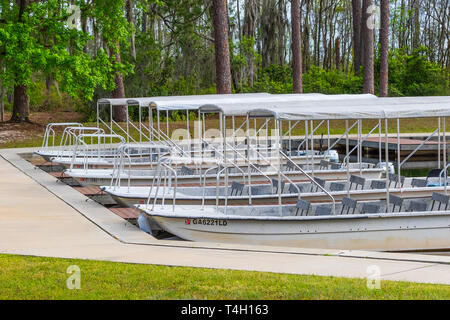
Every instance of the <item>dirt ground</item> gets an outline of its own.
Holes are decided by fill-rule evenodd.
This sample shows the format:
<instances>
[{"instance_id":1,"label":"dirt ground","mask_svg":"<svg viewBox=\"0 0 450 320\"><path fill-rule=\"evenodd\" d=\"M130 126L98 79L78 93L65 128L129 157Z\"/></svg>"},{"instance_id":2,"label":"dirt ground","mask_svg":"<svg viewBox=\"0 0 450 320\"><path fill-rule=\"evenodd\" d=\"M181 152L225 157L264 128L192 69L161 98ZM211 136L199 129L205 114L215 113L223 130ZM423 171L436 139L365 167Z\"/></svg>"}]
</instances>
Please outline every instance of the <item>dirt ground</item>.
<instances>
[{"instance_id":1,"label":"dirt ground","mask_svg":"<svg viewBox=\"0 0 450 320\"><path fill-rule=\"evenodd\" d=\"M46 124L53 122L77 122L81 120L82 116L75 112L53 112L51 113L43 112L33 113L29 116L32 123L18 123L0 122L0 147L13 143L18 143L42 138L44 134ZM6 114L5 119L9 120L11 114Z\"/></svg>"}]
</instances>

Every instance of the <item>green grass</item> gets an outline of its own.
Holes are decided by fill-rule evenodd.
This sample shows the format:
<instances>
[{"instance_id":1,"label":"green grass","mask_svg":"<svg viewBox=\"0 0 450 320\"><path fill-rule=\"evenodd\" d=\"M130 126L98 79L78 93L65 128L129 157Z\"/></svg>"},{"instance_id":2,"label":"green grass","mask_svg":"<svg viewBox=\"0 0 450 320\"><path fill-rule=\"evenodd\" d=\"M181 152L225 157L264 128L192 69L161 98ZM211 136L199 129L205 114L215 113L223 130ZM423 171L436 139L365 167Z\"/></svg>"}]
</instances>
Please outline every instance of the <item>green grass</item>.
<instances>
[{"instance_id":1,"label":"green grass","mask_svg":"<svg viewBox=\"0 0 450 320\"><path fill-rule=\"evenodd\" d=\"M450 286L381 281L381 290L368 290L365 279L350 279L334 277L306 276L256 272L222 270L195 268L128 264L98 261L48 258L10 255L0 255L0 299L450 299ZM65 272L70 265L78 265L81 270L81 290L69 290L66 286L66 280L70 275Z\"/></svg>"}]
</instances>

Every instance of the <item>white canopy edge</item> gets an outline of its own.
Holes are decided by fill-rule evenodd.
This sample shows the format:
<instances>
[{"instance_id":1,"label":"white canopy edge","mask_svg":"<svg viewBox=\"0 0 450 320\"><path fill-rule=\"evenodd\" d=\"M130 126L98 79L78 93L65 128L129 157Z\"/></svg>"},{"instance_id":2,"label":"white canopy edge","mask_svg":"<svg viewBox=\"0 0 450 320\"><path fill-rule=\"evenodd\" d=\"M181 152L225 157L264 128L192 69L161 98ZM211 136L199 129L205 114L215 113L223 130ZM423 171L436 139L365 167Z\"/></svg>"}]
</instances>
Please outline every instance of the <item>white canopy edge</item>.
<instances>
[{"instance_id":1,"label":"white canopy edge","mask_svg":"<svg viewBox=\"0 0 450 320\"><path fill-rule=\"evenodd\" d=\"M377 96L370 94L351 94L329 95L314 93L308 94L279 94L267 96L256 97L242 101L231 103L225 101L218 103L213 103L209 102L201 106L199 110L204 113L222 113L227 116L245 116L249 111L262 108L277 108L282 106L291 104L300 107L309 108L311 102L317 102L321 104L326 101L332 100L333 101L372 100L378 100Z\"/></svg>"},{"instance_id":2,"label":"white canopy edge","mask_svg":"<svg viewBox=\"0 0 450 320\"><path fill-rule=\"evenodd\" d=\"M127 100L128 105L138 105L141 107L151 107L159 111L188 110L197 110L202 105L208 103L214 103L225 102L229 103L238 102L248 99L259 97L266 97L272 95L268 93L247 93L243 94L220 94L198 95L176 96L168 96L144 98L133 98Z\"/></svg>"},{"instance_id":3,"label":"white canopy edge","mask_svg":"<svg viewBox=\"0 0 450 320\"><path fill-rule=\"evenodd\" d=\"M275 105L268 105L262 108L250 110L248 113L250 117L273 117L279 120L289 121L308 120L358 119L390 119L405 118L450 117L450 96L443 96L441 97L406 97L388 98L349 100L309 101L307 105L291 102Z\"/></svg>"}]
</instances>

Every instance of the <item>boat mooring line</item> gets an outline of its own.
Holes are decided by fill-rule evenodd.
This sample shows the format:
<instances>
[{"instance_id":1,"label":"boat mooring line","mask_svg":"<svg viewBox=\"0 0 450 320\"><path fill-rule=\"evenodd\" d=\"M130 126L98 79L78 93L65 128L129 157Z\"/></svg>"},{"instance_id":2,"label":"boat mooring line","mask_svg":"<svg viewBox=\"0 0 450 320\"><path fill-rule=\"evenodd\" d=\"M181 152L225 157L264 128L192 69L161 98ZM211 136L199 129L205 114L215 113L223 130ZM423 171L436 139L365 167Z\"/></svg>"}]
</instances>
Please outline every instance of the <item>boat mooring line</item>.
<instances>
[{"instance_id":1,"label":"boat mooring line","mask_svg":"<svg viewBox=\"0 0 450 320\"><path fill-rule=\"evenodd\" d=\"M360 259L367 259L391 261L406 262L427 263L431 265L420 268L430 267L436 265L450 265L450 261L417 259L382 257L363 255L356 256L348 254L352 250L347 250L336 253L331 253L325 252L321 253L309 252L296 252L294 248L290 249L278 247L280 250L261 248L256 249L248 248L238 248L230 247L230 244L225 244L226 247L217 247L222 244L201 245L197 244L193 245L189 245L185 243L181 244L156 243L151 239L152 243L135 242L122 239L106 229L91 219L73 204L68 201L54 192L36 177L31 174L26 172L26 168L21 168L23 164L28 165L35 170L40 168L34 166L19 155L19 153L6 149L0 150L0 156L10 164L43 187L83 216L86 219L91 222L114 239L124 244L146 246L150 246L178 248L192 249L213 250L232 251L260 253L287 254L292 255L317 256L323 256L338 257ZM20 151L27 152L34 152L32 148L25 148ZM73 190L70 186L61 184L57 188L65 186ZM79 195L91 201L91 199L79 193ZM155 240L167 242L176 240ZM105 209L103 206L92 200L96 204ZM17 158L11 157L9 153L11 153ZM380 253L384 253L375 251L373 253ZM412 270L397 272L400 273ZM41 170L43 174L47 172ZM310 249L313 250L322 250L320 249ZM392 275L390 274L384 276Z\"/></svg>"}]
</instances>

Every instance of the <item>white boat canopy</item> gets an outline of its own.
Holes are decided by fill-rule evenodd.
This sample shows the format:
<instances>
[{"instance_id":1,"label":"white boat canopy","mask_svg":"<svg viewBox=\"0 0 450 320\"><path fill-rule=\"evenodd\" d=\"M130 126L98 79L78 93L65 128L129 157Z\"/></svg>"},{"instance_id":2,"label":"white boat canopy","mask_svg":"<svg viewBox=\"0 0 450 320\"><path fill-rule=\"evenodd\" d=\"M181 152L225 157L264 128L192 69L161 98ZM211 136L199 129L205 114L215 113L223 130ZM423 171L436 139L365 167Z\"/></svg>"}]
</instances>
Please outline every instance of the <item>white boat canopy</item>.
<instances>
[{"instance_id":1,"label":"white boat canopy","mask_svg":"<svg viewBox=\"0 0 450 320\"><path fill-rule=\"evenodd\" d=\"M310 108L310 102L314 101L321 105L324 101L332 100L333 101L372 100L377 101L378 99L375 95L369 94L350 94L328 95L316 93L311 93L307 94L280 94L265 96L259 96L253 97L244 101L240 100L237 102L231 103L225 100L218 103L208 102L200 107L200 112L205 113L221 113L227 116L245 116L249 111L262 108L277 108L286 105L293 105L297 107L303 107Z\"/></svg>"},{"instance_id":2,"label":"white boat canopy","mask_svg":"<svg viewBox=\"0 0 450 320\"><path fill-rule=\"evenodd\" d=\"M135 98L131 98L126 101L128 105L138 105L141 107L150 107L155 109L158 111L191 110L198 110L200 106L209 103L213 104L218 103L241 103L248 100L255 99L261 99L264 97L269 97L272 95L268 93L248 93L244 94L222 94L200 95L174 96L153 97Z\"/></svg>"},{"instance_id":3,"label":"white boat canopy","mask_svg":"<svg viewBox=\"0 0 450 320\"><path fill-rule=\"evenodd\" d=\"M105 104L113 106L123 106L127 105L127 100L128 102L129 98L102 98L97 101L98 104Z\"/></svg>"},{"instance_id":4,"label":"white boat canopy","mask_svg":"<svg viewBox=\"0 0 450 320\"><path fill-rule=\"evenodd\" d=\"M388 98L349 100L309 101L304 109L305 105L297 102L286 102L284 103L251 110L248 113L250 117L273 117L279 120L289 121L290 120L321 120L344 119L394 119L401 118L450 117L450 96L442 96L440 97L410 97Z\"/></svg>"}]
</instances>

